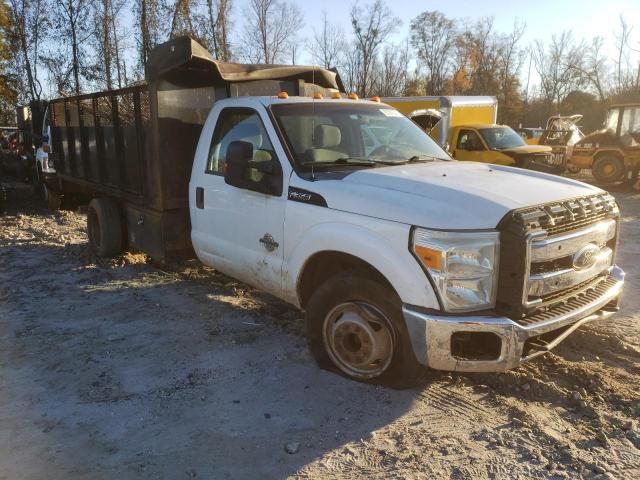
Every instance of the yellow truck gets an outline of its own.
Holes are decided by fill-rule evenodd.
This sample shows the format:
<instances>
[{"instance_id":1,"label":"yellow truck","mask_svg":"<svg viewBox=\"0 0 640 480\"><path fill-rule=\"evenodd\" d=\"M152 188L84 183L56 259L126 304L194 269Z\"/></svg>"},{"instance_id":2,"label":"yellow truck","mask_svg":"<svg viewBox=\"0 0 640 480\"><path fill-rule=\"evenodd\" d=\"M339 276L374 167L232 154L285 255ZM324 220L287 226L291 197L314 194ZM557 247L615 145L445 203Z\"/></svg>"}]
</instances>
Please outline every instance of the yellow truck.
<instances>
[{"instance_id":1,"label":"yellow truck","mask_svg":"<svg viewBox=\"0 0 640 480\"><path fill-rule=\"evenodd\" d=\"M514 166L526 168L540 168L556 172L564 171L564 161L557 165L552 154L552 148L547 146L529 145L510 127L496 124L497 118L497 101L495 97L487 96L420 96L418 97L389 97L381 99L385 103L394 107L426 130L442 146L448 150L455 159Z\"/></svg>"}]
</instances>

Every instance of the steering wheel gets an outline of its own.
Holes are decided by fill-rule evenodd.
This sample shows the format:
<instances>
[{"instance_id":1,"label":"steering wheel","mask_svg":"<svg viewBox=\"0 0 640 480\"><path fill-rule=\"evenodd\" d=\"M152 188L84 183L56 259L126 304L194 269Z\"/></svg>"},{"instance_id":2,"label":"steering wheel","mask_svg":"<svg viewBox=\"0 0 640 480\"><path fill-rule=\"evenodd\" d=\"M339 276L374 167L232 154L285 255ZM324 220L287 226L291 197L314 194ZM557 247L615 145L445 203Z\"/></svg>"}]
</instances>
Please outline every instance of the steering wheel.
<instances>
[{"instance_id":1,"label":"steering wheel","mask_svg":"<svg viewBox=\"0 0 640 480\"><path fill-rule=\"evenodd\" d=\"M391 153L394 150L388 145L381 145L371 152L369 155L375 157L384 157L382 156L388 157Z\"/></svg>"}]
</instances>

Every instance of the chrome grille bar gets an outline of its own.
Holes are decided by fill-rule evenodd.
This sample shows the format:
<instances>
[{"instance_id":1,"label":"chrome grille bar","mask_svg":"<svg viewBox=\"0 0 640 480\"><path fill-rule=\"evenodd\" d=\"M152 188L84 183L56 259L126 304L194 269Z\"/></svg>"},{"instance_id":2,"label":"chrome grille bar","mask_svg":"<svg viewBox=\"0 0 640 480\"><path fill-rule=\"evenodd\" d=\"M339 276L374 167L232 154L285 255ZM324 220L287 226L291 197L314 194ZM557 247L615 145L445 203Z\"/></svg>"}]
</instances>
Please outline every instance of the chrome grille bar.
<instances>
[{"instance_id":1,"label":"chrome grille bar","mask_svg":"<svg viewBox=\"0 0 640 480\"><path fill-rule=\"evenodd\" d=\"M540 274L530 275L528 282L528 296L543 297L552 293L567 289L593 278L607 269L612 265L613 257L613 252L611 248L606 247L601 250L595 263L592 267L580 270L572 268L552 271Z\"/></svg>"},{"instance_id":2,"label":"chrome grille bar","mask_svg":"<svg viewBox=\"0 0 640 480\"><path fill-rule=\"evenodd\" d=\"M534 239L531 245L531 262L538 262L549 261L568 256L573 254L588 243L593 243L597 245L603 245L615 237L616 231L616 221L611 218L582 229L546 238Z\"/></svg>"}]
</instances>

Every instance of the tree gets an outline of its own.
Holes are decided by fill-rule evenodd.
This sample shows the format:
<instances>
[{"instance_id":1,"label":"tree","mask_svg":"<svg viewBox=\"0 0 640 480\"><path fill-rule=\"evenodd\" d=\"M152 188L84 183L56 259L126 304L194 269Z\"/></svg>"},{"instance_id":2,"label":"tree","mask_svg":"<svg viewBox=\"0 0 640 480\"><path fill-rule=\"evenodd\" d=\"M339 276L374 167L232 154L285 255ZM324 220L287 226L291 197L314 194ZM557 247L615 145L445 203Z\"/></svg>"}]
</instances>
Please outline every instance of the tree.
<instances>
[{"instance_id":1,"label":"tree","mask_svg":"<svg viewBox=\"0 0 640 480\"><path fill-rule=\"evenodd\" d=\"M83 48L84 42L90 37L89 29L90 21L89 23L90 4L89 0L55 0L55 12L60 22L59 39L63 43L68 43L71 50L71 69L73 76L73 87L76 95L80 94L81 90L81 84L80 80L81 70L83 66L82 61L84 57L81 52Z\"/></svg>"},{"instance_id":2,"label":"tree","mask_svg":"<svg viewBox=\"0 0 640 480\"><path fill-rule=\"evenodd\" d=\"M12 56L13 47L10 42L11 34L15 27L12 23L12 16L10 10L3 1L0 5L0 121L4 124L11 124L15 122L15 112L14 108L17 95L17 79L11 73L10 63Z\"/></svg>"},{"instance_id":3,"label":"tree","mask_svg":"<svg viewBox=\"0 0 640 480\"><path fill-rule=\"evenodd\" d=\"M383 51L380 59L375 62L372 72L374 79L372 89L377 95L386 97L404 95L408 81L408 71L410 58L408 44L403 45L386 45Z\"/></svg>"},{"instance_id":4,"label":"tree","mask_svg":"<svg viewBox=\"0 0 640 480\"><path fill-rule=\"evenodd\" d=\"M372 84L371 71L376 60L380 47L401 22L398 18L392 16L390 9L380 0L374 0L374 2L362 8L357 1L352 7L350 13L350 18L355 40L355 52L358 57L357 61L358 69L355 85L356 92L361 96L367 96L371 94Z\"/></svg>"},{"instance_id":5,"label":"tree","mask_svg":"<svg viewBox=\"0 0 640 480\"><path fill-rule=\"evenodd\" d=\"M41 33L49 24L45 11L44 0L10 0L8 5L10 10L11 20L11 29L10 36L14 44L14 50L20 60L19 70L26 78L27 95L25 95L27 100L40 100L42 93L42 86L39 79L38 62L39 49L41 45Z\"/></svg>"},{"instance_id":6,"label":"tree","mask_svg":"<svg viewBox=\"0 0 640 480\"><path fill-rule=\"evenodd\" d=\"M571 31L566 31L558 36L554 34L547 49L541 41L536 41L532 50L533 60L536 70L540 78L541 93L546 101L555 105L556 111L559 109L561 102L568 93L575 90L579 90L583 83L583 77L581 73L584 45L575 43Z\"/></svg>"},{"instance_id":7,"label":"tree","mask_svg":"<svg viewBox=\"0 0 640 480\"><path fill-rule=\"evenodd\" d=\"M230 18L232 7L232 0L207 0L207 10L209 21L209 25L212 44L212 52L217 59L227 61L231 61L231 47L229 41L229 32L231 28L231 23Z\"/></svg>"},{"instance_id":8,"label":"tree","mask_svg":"<svg viewBox=\"0 0 640 480\"><path fill-rule=\"evenodd\" d=\"M591 44L586 48L583 60L584 61L576 65L576 69L581 73L586 83L592 86L601 102L606 101L606 94L607 86L605 82L608 75L607 63L605 58L602 53L602 48L605 40L599 36L592 39Z\"/></svg>"},{"instance_id":9,"label":"tree","mask_svg":"<svg viewBox=\"0 0 640 480\"><path fill-rule=\"evenodd\" d=\"M524 59L523 51L519 48L519 44L525 32L525 24L516 21L510 34L499 37L497 42L500 51L500 55L498 60L500 84L500 91L498 95L499 104L503 106L499 111L499 114L501 123L515 123L516 118L520 115L522 107L522 98L519 90L520 86L519 75Z\"/></svg>"},{"instance_id":10,"label":"tree","mask_svg":"<svg viewBox=\"0 0 640 480\"><path fill-rule=\"evenodd\" d=\"M425 90L426 95L440 95L444 94L447 78L449 74L456 37L455 23L439 11L426 11L419 15L411 21L410 27L411 43L416 52L420 65L426 69Z\"/></svg>"},{"instance_id":11,"label":"tree","mask_svg":"<svg viewBox=\"0 0 640 480\"><path fill-rule=\"evenodd\" d=\"M640 50L635 50L631 48L630 41L633 28L628 24L622 15L620 17L620 31L614 36L616 43L615 78L615 94L620 97L626 97L626 94L640 94L640 58L636 70L631 65L631 52L640 52Z\"/></svg>"},{"instance_id":12,"label":"tree","mask_svg":"<svg viewBox=\"0 0 640 480\"><path fill-rule=\"evenodd\" d=\"M243 42L247 52L246 56L252 61L257 63L272 64L284 61L286 52L290 49L297 33L302 26L302 14L297 4L283 0L250 0L245 12L246 20L243 31Z\"/></svg>"},{"instance_id":13,"label":"tree","mask_svg":"<svg viewBox=\"0 0 640 480\"><path fill-rule=\"evenodd\" d=\"M319 30L314 30L311 45L311 55L314 62L326 68L332 68L338 66L343 60L343 53L346 47L344 40L344 32L341 27L328 21L327 14L324 10L322 24Z\"/></svg>"},{"instance_id":14,"label":"tree","mask_svg":"<svg viewBox=\"0 0 640 480\"><path fill-rule=\"evenodd\" d=\"M137 16L136 21L139 35L138 39L139 65L142 76L145 76L147 72L148 59L151 51L157 44L161 43L160 37L161 27L161 19L162 17L158 0L136 0L135 9Z\"/></svg>"},{"instance_id":15,"label":"tree","mask_svg":"<svg viewBox=\"0 0 640 480\"><path fill-rule=\"evenodd\" d=\"M118 27L118 18L121 10L125 3L125 0L96 0L94 4L95 32L95 49L99 57L99 63L94 67L95 75L95 80L98 80L99 84L109 90L113 89L116 84L118 88L122 88L124 79L124 67L121 62L121 45Z\"/></svg>"},{"instance_id":16,"label":"tree","mask_svg":"<svg viewBox=\"0 0 640 480\"><path fill-rule=\"evenodd\" d=\"M176 0L172 10L172 18L169 38L173 38L184 35L195 37L196 33L192 20L192 10L193 12L192 0Z\"/></svg>"}]
</instances>

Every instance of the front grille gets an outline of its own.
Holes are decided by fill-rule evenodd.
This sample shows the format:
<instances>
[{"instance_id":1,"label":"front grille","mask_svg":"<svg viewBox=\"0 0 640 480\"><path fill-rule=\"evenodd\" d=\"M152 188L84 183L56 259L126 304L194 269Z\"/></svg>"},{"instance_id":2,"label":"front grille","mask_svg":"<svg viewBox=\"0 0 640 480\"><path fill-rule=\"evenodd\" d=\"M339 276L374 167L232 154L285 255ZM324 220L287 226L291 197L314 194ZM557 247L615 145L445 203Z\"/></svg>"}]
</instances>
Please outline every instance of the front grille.
<instances>
[{"instance_id":1,"label":"front grille","mask_svg":"<svg viewBox=\"0 0 640 480\"><path fill-rule=\"evenodd\" d=\"M501 236L501 264L499 274L499 284L496 307L499 312L517 321L541 314L558 305L570 302L577 292L590 289L595 281L606 276L607 269L612 263L616 241L617 223L608 219L617 219L619 212L614 198L608 194L600 194L526 208L510 212L499 225ZM584 246L597 245L597 260L583 268L574 267L574 256L579 259L579 252Z\"/></svg>"},{"instance_id":2,"label":"front grille","mask_svg":"<svg viewBox=\"0 0 640 480\"><path fill-rule=\"evenodd\" d=\"M539 311L533 314L514 321L523 326L530 326L548 321L568 314L580 308L588 305L596 301L604 295L613 287L616 285L617 281L609 277L602 277L594 281L590 282L591 284L576 289L572 289L565 297L566 299L555 303L553 306Z\"/></svg>"},{"instance_id":3,"label":"front grille","mask_svg":"<svg viewBox=\"0 0 640 480\"><path fill-rule=\"evenodd\" d=\"M550 236L581 228L618 213L618 208L614 198L609 193L591 196L522 209L514 212L515 220L528 230L543 230Z\"/></svg>"}]
</instances>

